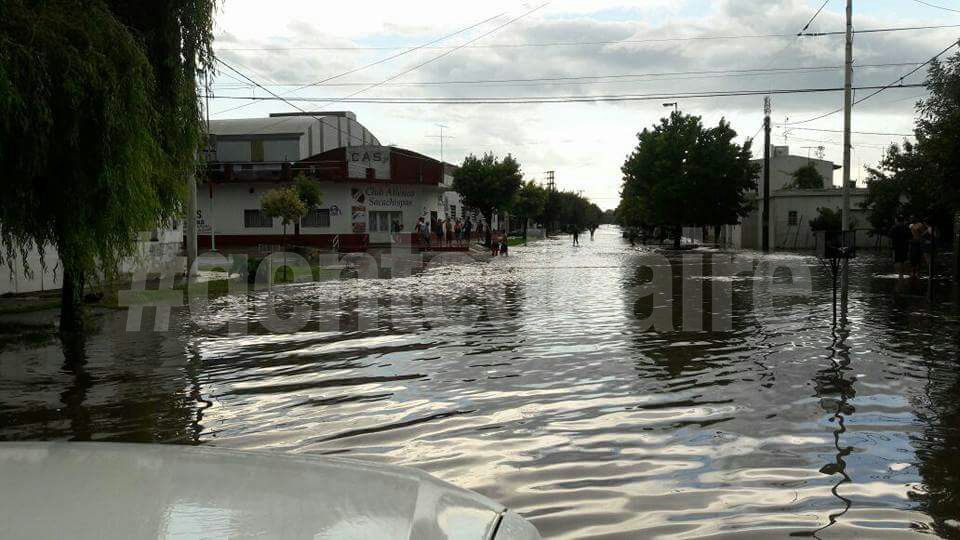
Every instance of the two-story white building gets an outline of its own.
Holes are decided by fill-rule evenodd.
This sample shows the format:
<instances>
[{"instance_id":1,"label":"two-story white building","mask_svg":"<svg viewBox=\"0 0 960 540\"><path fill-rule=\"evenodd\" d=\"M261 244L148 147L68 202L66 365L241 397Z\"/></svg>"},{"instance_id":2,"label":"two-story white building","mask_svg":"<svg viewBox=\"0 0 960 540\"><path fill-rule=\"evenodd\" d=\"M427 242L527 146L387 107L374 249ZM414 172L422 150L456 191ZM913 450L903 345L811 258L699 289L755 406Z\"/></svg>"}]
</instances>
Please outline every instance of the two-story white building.
<instances>
[{"instance_id":1,"label":"two-story white building","mask_svg":"<svg viewBox=\"0 0 960 540\"><path fill-rule=\"evenodd\" d=\"M818 217L818 209L827 208L834 210L842 208L842 189L832 183L834 172L840 168L829 161L805 156L790 155L788 146L775 146L771 148L770 167L770 211L769 246L776 250L807 250L816 248L814 235L810 228L810 221ZM763 200L762 159L752 160L762 167L757 179L758 190L747 195L755 204L755 209L738 224L724 227L720 239L708 238L708 241L720 241L741 249L761 249L763 234L762 211ZM855 223L857 234L857 245L864 246L873 241L868 239L869 223L861 205L866 199L867 189L854 187L851 191L851 218ZM821 189L798 189L793 186L793 175L799 168L812 164L825 180L825 187ZM687 228L684 235L702 241L701 232L695 228Z\"/></svg>"},{"instance_id":2,"label":"two-story white building","mask_svg":"<svg viewBox=\"0 0 960 540\"><path fill-rule=\"evenodd\" d=\"M410 150L384 145L349 112L324 112L309 114L281 114L259 119L225 120L210 122L211 145L206 176L198 189L198 244L203 249L242 249L279 245L284 241L281 220L268 218L261 209L261 197L270 190L292 184L300 174L320 182L323 203L288 228L286 240L289 244L345 251L360 250L397 241L412 242L418 219L433 220L466 217L457 197L451 195L452 166ZM402 230L400 235L391 234L398 225Z\"/></svg>"}]
</instances>

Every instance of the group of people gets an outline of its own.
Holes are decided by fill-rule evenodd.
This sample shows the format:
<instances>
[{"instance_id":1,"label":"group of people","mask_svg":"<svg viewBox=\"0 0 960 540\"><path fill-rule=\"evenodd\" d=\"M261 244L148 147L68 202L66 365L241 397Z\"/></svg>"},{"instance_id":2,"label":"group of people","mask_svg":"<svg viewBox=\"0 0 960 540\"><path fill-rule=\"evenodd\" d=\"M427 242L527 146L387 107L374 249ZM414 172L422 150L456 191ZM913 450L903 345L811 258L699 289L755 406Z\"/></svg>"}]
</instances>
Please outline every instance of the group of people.
<instances>
[{"instance_id":1,"label":"group of people","mask_svg":"<svg viewBox=\"0 0 960 540\"><path fill-rule=\"evenodd\" d=\"M572 230L572 237L574 246L579 246L580 244L579 240L580 236L580 229L575 226ZM593 241L595 233L598 227L597 225L590 225L588 229L590 234L590 240Z\"/></svg>"},{"instance_id":2,"label":"group of people","mask_svg":"<svg viewBox=\"0 0 960 540\"><path fill-rule=\"evenodd\" d=\"M474 232L474 225L468 217L463 221L459 219L428 219L424 217L419 217L416 227L416 232L421 244L428 247L432 245L439 247L445 246L450 247L468 245ZM483 226L480 222L475 230L478 235L483 233Z\"/></svg>"},{"instance_id":3,"label":"group of people","mask_svg":"<svg viewBox=\"0 0 960 540\"><path fill-rule=\"evenodd\" d=\"M921 220L917 220L908 225L903 218L899 218L896 224L891 228L889 235L892 239L895 266L901 280L902 280L908 268L913 279L917 279L922 265L926 263L928 270L930 267L930 256L933 240L933 228Z\"/></svg>"}]
</instances>

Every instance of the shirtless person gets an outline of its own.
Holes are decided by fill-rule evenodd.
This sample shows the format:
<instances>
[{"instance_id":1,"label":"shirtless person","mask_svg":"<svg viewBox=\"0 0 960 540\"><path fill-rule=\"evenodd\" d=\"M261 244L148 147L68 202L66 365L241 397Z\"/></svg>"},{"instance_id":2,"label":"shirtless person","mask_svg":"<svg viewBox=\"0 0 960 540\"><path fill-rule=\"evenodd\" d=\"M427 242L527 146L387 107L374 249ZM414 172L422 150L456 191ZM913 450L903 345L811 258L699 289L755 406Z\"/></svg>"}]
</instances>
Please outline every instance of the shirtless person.
<instances>
[{"instance_id":1,"label":"shirtless person","mask_svg":"<svg viewBox=\"0 0 960 540\"><path fill-rule=\"evenodd\" d=\"M911 269L911 277L918 280L920 267L921 263L927 260L927 248L926 244L929 233L929 228L923 221L918 221L910 225L911 236L909 250L909 254Z\"/></svg>"}]
</instances>

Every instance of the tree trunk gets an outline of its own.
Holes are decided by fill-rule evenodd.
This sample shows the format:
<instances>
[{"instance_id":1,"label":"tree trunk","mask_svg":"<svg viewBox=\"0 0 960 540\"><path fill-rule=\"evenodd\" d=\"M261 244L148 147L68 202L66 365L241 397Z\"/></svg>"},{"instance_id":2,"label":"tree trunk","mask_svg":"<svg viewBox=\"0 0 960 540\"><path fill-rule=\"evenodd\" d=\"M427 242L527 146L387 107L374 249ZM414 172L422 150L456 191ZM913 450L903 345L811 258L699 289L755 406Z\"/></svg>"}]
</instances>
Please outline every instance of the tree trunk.
<instances>
[{"instance_id":1,"label":"tree trunk","mask_svg":"<svg viewBox=\"0 0 960 540\"><path fill-rule=\"evenodd\" d=\"M485 218L487 222L485 229L485 234L484 243L485 247L489 248L491 247L492 233L492 220L493 212L491 208L485 212L481 212Z\"/></svg>"},{"instance_id":2,"label":"tree trunk","mask_svg":"<svg viewBox=\"0 0 960 540\"><path fill-rule=\"evenodd\" d=\"M63 270L63 281L61 293L60 335L82 333L84 325L83 314L83 300L85 280L83 272L76 271L65 266Z\"/></svg>"},{"instance_id":3,"label":"tree trunk","mask_svg":"<svg viewBox=\"0 0 960 540\"><path fill-rule=\"evenodd\" d=\"M954 214L953 235L953 278L955 283L960 283L960 211Z\"/></svg>"}]
</instances>

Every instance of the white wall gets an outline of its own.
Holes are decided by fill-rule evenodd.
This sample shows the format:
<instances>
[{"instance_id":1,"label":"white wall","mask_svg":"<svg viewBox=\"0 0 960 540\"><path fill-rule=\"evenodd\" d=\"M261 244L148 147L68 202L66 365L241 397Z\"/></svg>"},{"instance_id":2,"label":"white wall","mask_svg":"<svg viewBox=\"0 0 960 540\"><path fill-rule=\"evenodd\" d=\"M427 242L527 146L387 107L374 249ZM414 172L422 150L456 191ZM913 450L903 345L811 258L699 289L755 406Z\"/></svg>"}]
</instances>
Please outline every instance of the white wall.
<instances>
[{"instance_id":1,"label":"white wall","mask_svg":"<svg viewBox=\"0 0 960 540\"><path fill-rule=\"evenodd\" d=\"M418 217L429 216L430 211L437 211L440 216L444 216L441 193L436 186L375 183L347 183L321 182L320 187L322 195L320 209L331 209L331 226L327 228L301 228L301 234L353 234L352 213L353 202L351 188L362 189L365 196L365 207L368 213L372 211L399 211L403 213L404 232L413 232ZM244 209L260 209L260 200L267 191L282 186L276 183L237 183L219 184L214 187L213 209L211 213L208 185L202 185L198 190L198 209L205 226L212 224L217 235L237 235L282 234L282 226L279 219L275 219L272 228L244 228ZM292 235L294 229L291 225L286 232Z\"/></svg>"},{"instance_id":2,"label":"white wall","mask_svg":"<svg viewBox=\"0 0 960 540\"><path fill-rule=\"evenodd\" d=\"M34 250L27 255L26 263L32 271L32 277L28 277L23 267L24 259L18 256L13 259L13 271L11 272L6 260L0 266L0 294L12 293L16 294L54 289L59 289L62 285L62 272L59 266L59 260L56 253L52 248L47 248L42 258L38 251ZM41 262L45 263L45 269L41 268Z\"/></svg>"},{"instance_id":3,"label":"white wall","mask_svg":"<svg viewBox=\"0 0 960 540\"><path fill-rule=\"evenodd\" d=\"M836 209L842 207L842 191L838 189L824 190L782 190L771 193L770 243L772 249L813 249L815 245L814 237L809 227L810 221L818 216L817 208ZM746 249L760 249L762 245L762 229L761 212L759 208L743 219L742 223L734 233L735 243ZM857 246L873 245L873 241L868 238L867 231L869 227L866 212L860 209L860 205L866 198L866 190L858 189L851 192L851 216L856 222L857 230ZM797 225L789 225L789 214L792 210L797 212Z\"/></svg>"}]
</instances>

